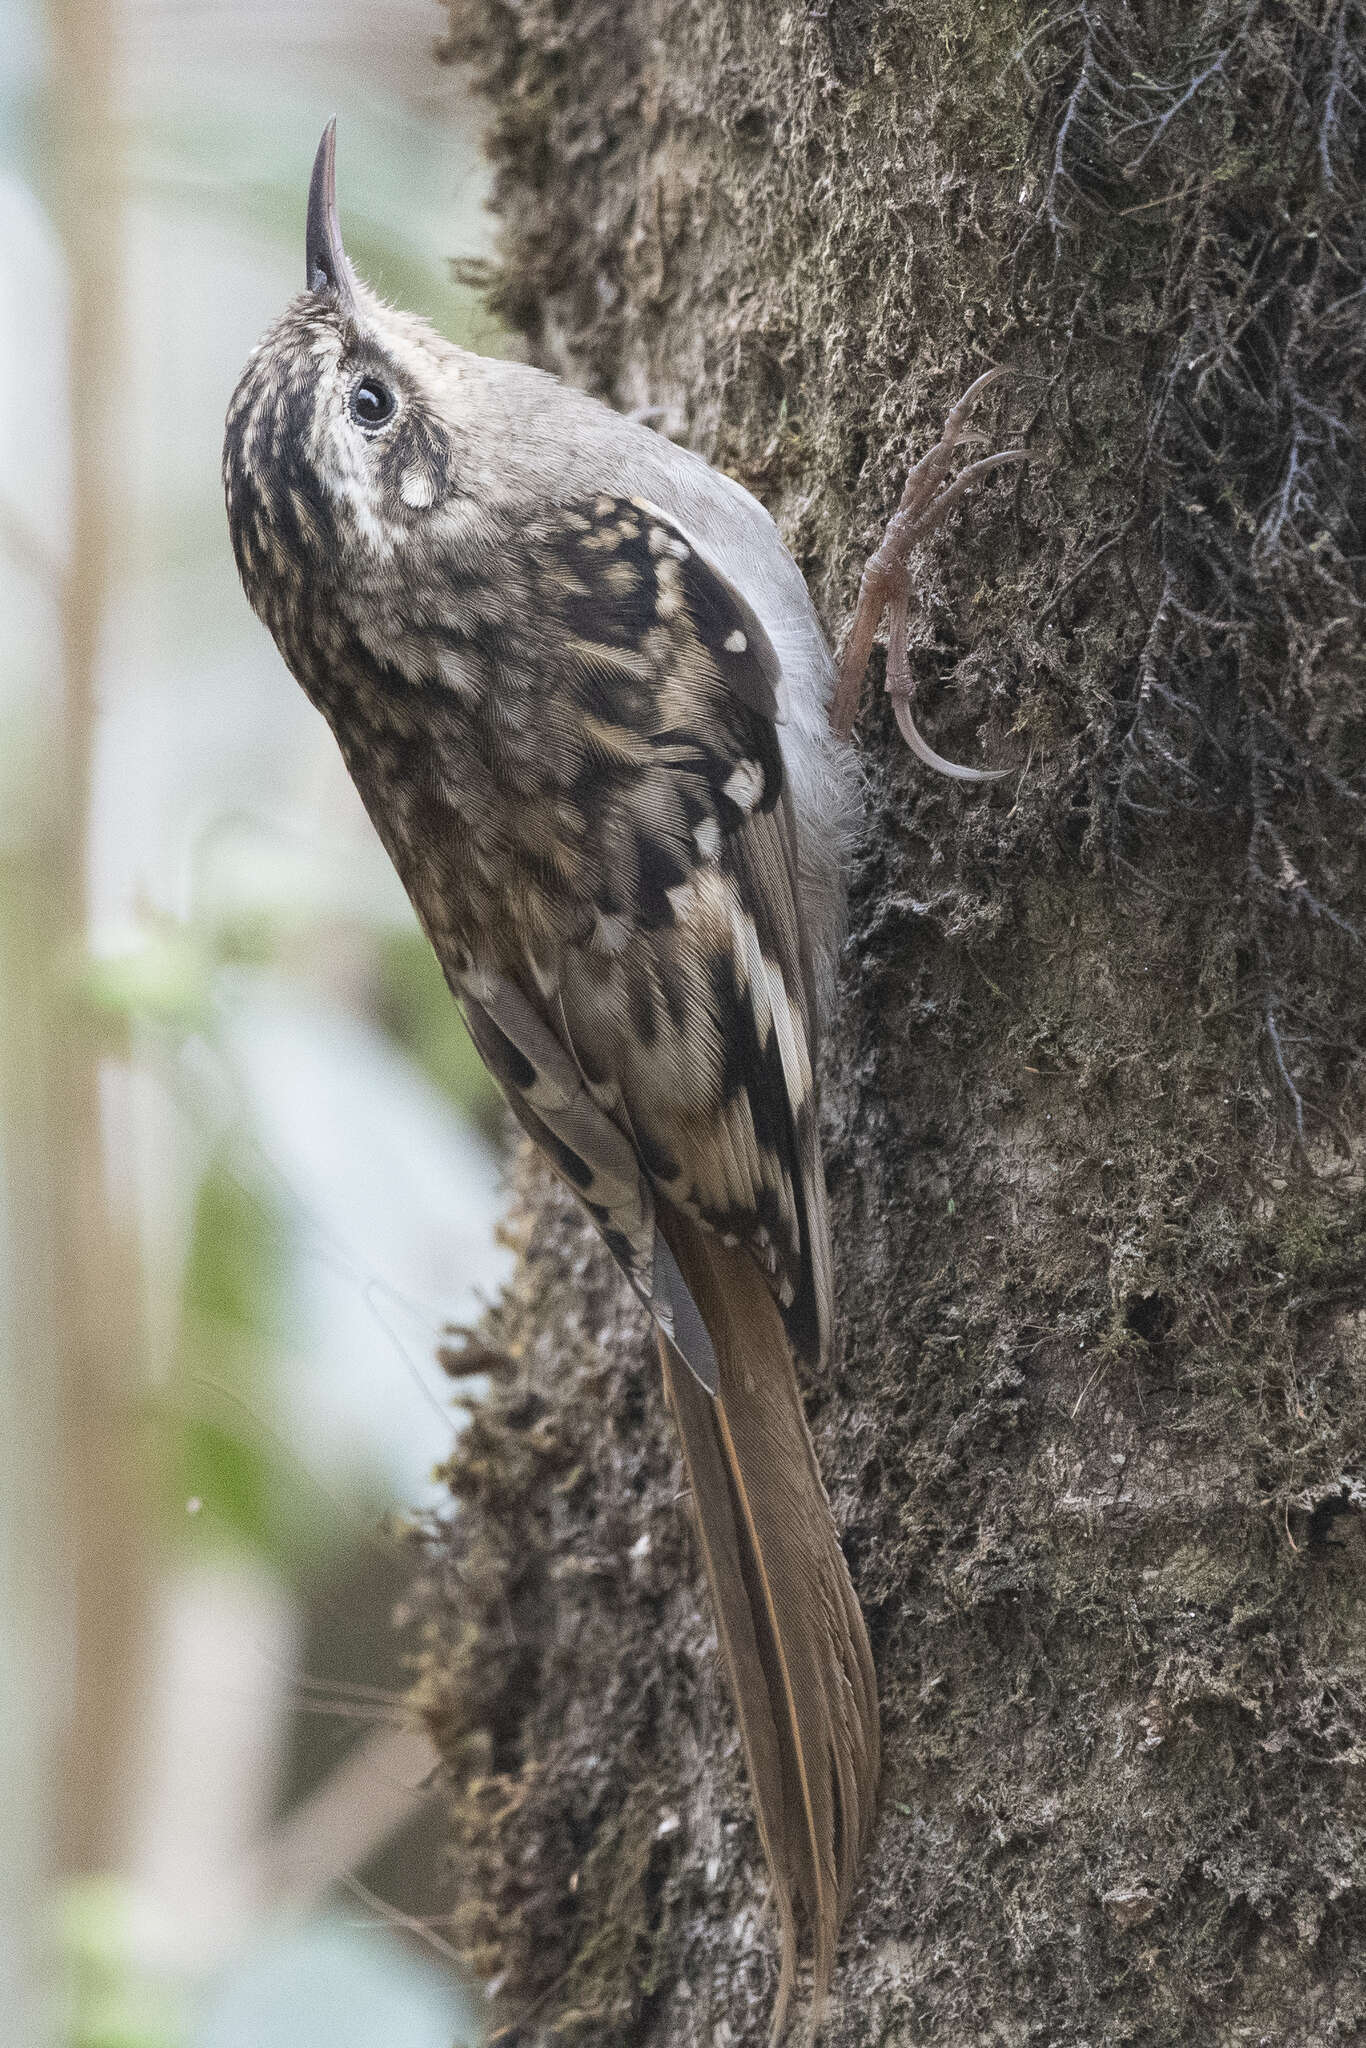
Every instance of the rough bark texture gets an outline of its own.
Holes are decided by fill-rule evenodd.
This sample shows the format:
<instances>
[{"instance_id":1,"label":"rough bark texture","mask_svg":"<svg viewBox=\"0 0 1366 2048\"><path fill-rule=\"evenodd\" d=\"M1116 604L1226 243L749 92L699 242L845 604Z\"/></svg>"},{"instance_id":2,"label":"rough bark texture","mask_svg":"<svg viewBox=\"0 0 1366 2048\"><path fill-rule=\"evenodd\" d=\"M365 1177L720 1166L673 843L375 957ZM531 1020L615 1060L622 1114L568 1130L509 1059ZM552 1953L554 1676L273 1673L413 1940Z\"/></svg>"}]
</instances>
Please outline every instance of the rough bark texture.
<instances>
[{"instance_id":1,"label":"rough bark texture","mask_svg":"<svg viewBox=\"0 0 1366 2048\"><path fill-rule=\"evenodd\" d=\"M1026 6L1006 0L833 0L812 9L707 0L461 0L451 42L488 92L506 253L497 296L541 359L624 407L646 405L770 504L835 631L906 469L959 391L991 360L1017 373L994 431L1028 435L1030 468L982 491L925 553L914 653L924 725L943 751L1027 765L985 796L934 782L898 747L884 698L871 692L859 733L869 784L840 1019L827 1054L823 1119L841 1285L837 1362L808 1407L879 1665L886 1731L885 1811L836 1982L831 2043L1330 2043L1366 2039L1365 1205L1362 1170L1363 686L1363 12L1352 4ZM572 1207L527 1166L516 1220L521 1272L467 1360L501 1368L449 1471L458 1512L429 1533L424 1698L452 1775L458 1940L520 2041L761 2042L776 1975L764 1880L646 1331Z\"/></svg>"}]
</instances>

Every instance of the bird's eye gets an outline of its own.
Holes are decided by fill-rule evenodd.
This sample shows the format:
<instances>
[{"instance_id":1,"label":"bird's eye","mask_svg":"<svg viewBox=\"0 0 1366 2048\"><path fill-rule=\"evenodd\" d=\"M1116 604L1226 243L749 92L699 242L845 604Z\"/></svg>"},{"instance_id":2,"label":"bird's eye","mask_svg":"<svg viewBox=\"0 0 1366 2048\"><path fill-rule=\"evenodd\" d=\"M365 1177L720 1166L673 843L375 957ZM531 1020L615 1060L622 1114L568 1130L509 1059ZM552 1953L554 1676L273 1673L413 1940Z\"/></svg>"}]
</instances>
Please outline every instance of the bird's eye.
<instances>
[{"instance_id":1,"label":"bird's eye","mask_svg":"<svg viewBox=\"0 0 1366 2048\"><path fill-rule=\"evenodd\" d=\"M386 423L395 413L397 402L394 394L387 385L375 378L367 376L358 381L351 394L348 406L352 417L358 425L367 428L376 428Z\"/></svg>"}]
</instances>

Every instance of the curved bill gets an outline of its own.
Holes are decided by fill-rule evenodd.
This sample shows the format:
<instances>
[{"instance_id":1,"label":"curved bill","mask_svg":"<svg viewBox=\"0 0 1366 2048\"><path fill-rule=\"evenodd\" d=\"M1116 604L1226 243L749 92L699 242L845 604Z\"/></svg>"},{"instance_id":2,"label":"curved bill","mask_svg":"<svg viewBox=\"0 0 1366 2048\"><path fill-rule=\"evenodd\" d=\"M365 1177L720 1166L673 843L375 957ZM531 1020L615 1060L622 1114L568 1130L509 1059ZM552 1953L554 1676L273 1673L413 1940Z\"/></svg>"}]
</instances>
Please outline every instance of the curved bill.
<instances>
[{"instance_id":1,"label":"curved bill","mask_svg":"<svg viewBox=\"0 0 1366 2048\"><path fill-rule=\"evenodd\" d=\"M342 244L335 196L335 120L334 116L324 129L313 166L309 194L306 230L306 288L316 293L333 293L348 309L354 302L355 276Z\"/></svg>"}]
</instances>

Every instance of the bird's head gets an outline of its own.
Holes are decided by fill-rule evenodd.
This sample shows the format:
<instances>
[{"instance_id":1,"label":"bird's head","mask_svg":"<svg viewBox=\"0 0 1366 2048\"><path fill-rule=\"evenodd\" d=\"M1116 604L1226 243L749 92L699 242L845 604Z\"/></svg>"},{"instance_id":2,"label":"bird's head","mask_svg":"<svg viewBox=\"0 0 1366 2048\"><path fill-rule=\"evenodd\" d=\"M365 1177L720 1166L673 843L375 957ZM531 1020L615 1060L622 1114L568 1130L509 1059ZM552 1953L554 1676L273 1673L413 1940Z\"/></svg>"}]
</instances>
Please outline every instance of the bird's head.
<instances>
[{"instance_id":1,"label":"bird's head","mask_svg":"<svg viewBox=\"0 0 1366 2048\"><path fill-rule=\"evenodd\" d=\"M405 567L417 569L430 558L438 525L445 552L461 550L461 506L470 507L481 442L461 429L473 395L461 388L477 376L479 360L454 347L424 321L388 306L357 277L342 245L335 197L335 123L328 124L316 155L310 188L306 232L306 286L253 349L229 407L223 458L224 487L234 552L247 596L308 688L310 668L337 651L337 637L365 626L392 640L393 621L380 616L401 593Z\"/></svg>"}]
</instances>

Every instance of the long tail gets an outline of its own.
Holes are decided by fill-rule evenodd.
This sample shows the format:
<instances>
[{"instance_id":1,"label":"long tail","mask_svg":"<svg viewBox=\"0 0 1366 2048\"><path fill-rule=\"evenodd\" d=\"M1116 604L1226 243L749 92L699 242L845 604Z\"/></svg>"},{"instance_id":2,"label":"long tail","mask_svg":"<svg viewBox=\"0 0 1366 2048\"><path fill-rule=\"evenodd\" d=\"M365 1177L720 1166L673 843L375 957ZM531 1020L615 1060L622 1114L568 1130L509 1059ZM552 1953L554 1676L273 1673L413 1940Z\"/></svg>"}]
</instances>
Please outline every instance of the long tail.
<instances>
[{"instance_id":1,"label":"long tail","mask_svg":"<svg viewBox=\"0 0 1366 2048\"><path fill-rule=\"evenodd\" d=\"M814 1954L813 2034L829 1986L838 1934L872 1827L879 1774L880 1741L875 1679L866 1630L839 1543L803 1413L790 1351L773 1298L752 1259L672 1213L667 1237L713 1341L719 1366L719 1394L710 1396L662 1335L660 1351L667 1390L679 1425L699 1532L781 1926L783 1961L770 2043L783 2033L794 1984L797 1955L796 1904L800 1901L811 1929Z\"/></svg>"}]
</instances>

